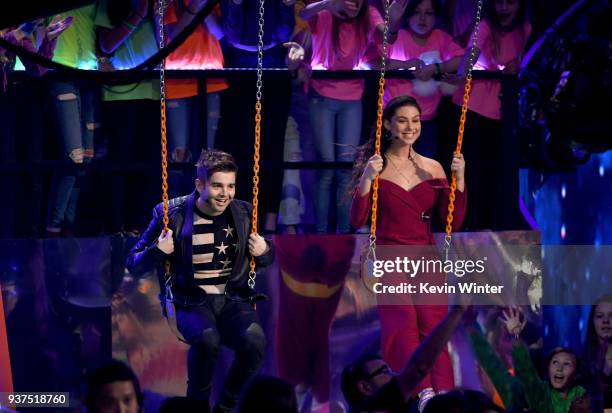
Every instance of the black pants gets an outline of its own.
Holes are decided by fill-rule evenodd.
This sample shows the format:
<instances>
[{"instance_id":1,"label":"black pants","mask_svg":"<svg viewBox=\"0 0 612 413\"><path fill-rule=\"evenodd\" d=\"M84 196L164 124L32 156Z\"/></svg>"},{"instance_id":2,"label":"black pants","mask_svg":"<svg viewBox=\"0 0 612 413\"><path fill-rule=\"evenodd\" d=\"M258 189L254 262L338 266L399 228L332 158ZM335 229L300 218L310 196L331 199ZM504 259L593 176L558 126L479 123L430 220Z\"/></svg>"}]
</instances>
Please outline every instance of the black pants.
<instances>
[{"instance_id":1,"label":"black pants","mask_svg":"<svg viewBox=\"0 0 612 413\"><path fill-rule=\"evenodd\" d=\"M187 397L207 401L210 396L214 369L220 345L224 345L235 351L235 359L226 378L219 407L229 410L236 405L244 384L255 375L261 364L265 352L266 340L256 312L249 303L229 300L223 295L208 295L204 306L194 307L177 307L177 323L179 330L190 346L188 357L188 380Z\"/></svg>"}]
</instances>

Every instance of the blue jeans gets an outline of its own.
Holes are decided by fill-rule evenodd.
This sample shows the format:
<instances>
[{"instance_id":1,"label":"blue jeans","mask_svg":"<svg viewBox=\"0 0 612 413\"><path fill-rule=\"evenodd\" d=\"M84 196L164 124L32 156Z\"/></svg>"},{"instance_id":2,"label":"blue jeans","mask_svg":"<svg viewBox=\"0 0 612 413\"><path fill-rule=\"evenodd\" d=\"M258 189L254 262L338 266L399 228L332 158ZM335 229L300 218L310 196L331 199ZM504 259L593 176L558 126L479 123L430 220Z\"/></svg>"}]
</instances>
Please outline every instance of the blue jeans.
<instances>
[{"instance_id":1,"label":"blue jeans","mask_svg":"<svg viewBox=\"0 0 612 413\"><path fill-rule=\"evenodd\" d=\"M200 112L194 113L197 106L197 97L191 97L189 98L173 99L168 101L167 113L168 119L169 149L173 150L176 148L186 148L192 151L199 149L199 142L192 143L193 139L190 140L189 127L192 123L193 116L198 116ZM215 148L215 139L218 127L220 116L220 93L207 93L206 98L207 126L206 136L207 148ZM194 153L196 158L199 156L199 151Z\"/></svg>"},{"instance_id":2,"label":"blue jeans","mask_svg":"<svg viewBox=\"0 0 612 413\"><path fill-rule=\"evenodd\" d=\"M189 97L169 100L167 105L168 127L168 162L191 162L199 157L201 149L200 139L191 131L199 128L192 128L203 110L198 110L198 97ZM206 133L206 144L208 148L214 148L216 135L220 116L220 93L208 93L206 97L207 128ZM194 174L184 170L169 171L169 188L171 197L179 196L192 191Z\"/></svg>"},{"instance_id":3,"label":"blue jeans","mask_svg":"<svg viewBox=\"0 0 612 413\"><path fill-rule=\"evenodd\" d=\"M340 100L324 97L312 92L309 99L309 116L319 161L353 161L356 147L360 141L362 117L362 105L361 100L349 101ZM336 233L350 233L349 209L350 205L350 197L346 196L351 174L351 170L337 170L330 169L317 171L317 185L315 193L315 201L316 231L321 234L329 231L329 217L333 179L336 178Z\"/></svg>"},{"instance_id":4,"label":"blue jeans","mask_svg":"<svg viewBox=\"0 0 612 413\"><path fill-rule=\"evenodd\" d=\"M63 145L63 154L62 159L69 164L79 164L92 162L93 154L93 145L96 114L99 104L99 89L94 82L82 81L52 81L49 86L49 91L56 120L60 139ZM58 229L62 226L73 226L75 222L78 197L81 182L84 178L84 170L73 172L63 172L54 174L50 194L47 227L51 229Z\"/></svg>"}]
</instances>

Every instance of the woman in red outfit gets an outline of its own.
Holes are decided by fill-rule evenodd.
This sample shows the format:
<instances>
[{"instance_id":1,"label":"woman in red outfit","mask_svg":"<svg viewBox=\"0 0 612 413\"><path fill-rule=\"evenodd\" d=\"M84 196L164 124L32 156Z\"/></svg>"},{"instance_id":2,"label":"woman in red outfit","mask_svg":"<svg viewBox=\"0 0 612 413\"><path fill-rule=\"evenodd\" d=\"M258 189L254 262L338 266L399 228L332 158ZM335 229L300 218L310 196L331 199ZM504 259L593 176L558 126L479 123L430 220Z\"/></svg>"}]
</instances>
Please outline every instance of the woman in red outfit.
<instances>
[{"instance_id":1,"label":"woman in red outfit","mask_svg":"<svg viewBox=\"0 0 612 413\"><path fill-rule=\"evenodd\" d=\"M374 138L359 148L353 176L354 193L350 212L351 224L358 228L366 223L370 214L371 202L371 188L374 178L379 174L378 226L377 245L425 245L434 244L430 219L435 209L445 218L450 190L443 168L437 161L425 157L414 151L413 146L421 133L420 109L416 100L408 96L399 96L388 102L383 114L383 124L385 131L381 144L381 156L374 155ZM444 317L448 307L441 305L403 305L399 306L379 305L378 309L381 323L381 344L383 357L393 370L399 370L421 342ZM453 370L448 352L443 352L439 357L431 373L422 382L418 390L439 391L454 389ZM457 188L454 217L454 229L458 229L463 221L466 206L465 183L465 163L462 154L454 156L451 167L457 177Z\"/></svg>"}]
</instances>

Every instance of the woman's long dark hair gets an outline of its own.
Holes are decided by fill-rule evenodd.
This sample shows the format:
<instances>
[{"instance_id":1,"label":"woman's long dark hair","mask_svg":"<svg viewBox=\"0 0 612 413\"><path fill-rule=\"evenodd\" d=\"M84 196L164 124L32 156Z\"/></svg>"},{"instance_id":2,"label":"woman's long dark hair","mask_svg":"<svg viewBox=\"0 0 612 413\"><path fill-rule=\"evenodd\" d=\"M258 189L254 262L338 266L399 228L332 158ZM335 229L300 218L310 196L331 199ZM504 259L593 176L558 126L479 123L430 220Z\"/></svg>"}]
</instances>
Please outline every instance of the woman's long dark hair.
<instances>
[{"instance_id":1,"label":"woman's long dark hair","mask_svg":"<svg viewBox=\"0 0 612 413\"><path fill-rule=\"evenodd\" d=\"M375 151L375 144L376 138L374 129L370 138L366 143L357 148L352 176L348 188L351 194L357 186L370 157L374 155ZM421 114L421 109L416 99L410 96L398 96L388 102L383 112L383 120L390 121L398 109L407 106L415 107ZM391 137L389 132L385 130L383 125L383 135L381 139L381 155L385 153L389 147L391 142ZM383 163L386 167L386 162L383 155Z\"/></svg>"},{"instance_id":2,"label":"woman's long dark hair","mask_svg":"<svg viewBox=\"0 0 612 413\"><path fill-rule=\"evenodd\" d=\"M491 23L492 29L498 30L502 30L501 24L498 18L495 8L495 0L489 0L486 4L485 8L484 13L485 18ZM527 17L527 10L526 0L518 0L519 6L518 12L515 20L512 24L507 30L511 31L518 27L523 25Z\"/></svg>"},{"instance_id":3,"label":"woman's long dark hair","mask_svg":"<svg viewBox=\"0 0 612 413\"><path fill-rule=\"evenodd\" d=\"M584 349L584 356L587 369L588 367L590 373L594 373L592 369L596 368L598 363L598 359L602 350L600 340L595 330L594 323L595 312L598 305L605 303L612 303L612 296L608 295L601 298L591 307L588 319L586 337Z\"/></svg>"},{"instance_id":4,"label":"woman's long dark hair","mask_svg":"<svg viewBox=\"0 0 612 413\"><path fill-rule=\"evenodd\" d=\"M523 37L521 43L525 44L527 40L527 35L524 31L524 25L527 18L527 10L526 0L518 0L519 4L519 7L517 15L511 26L506 29L502 29L501 24L498 18L495 8L495 0L489 0L486 6L484 14L485 19L490 23L491 29L491 33L493 40L493 44L488 46L488 51L492 57L494 57L496 62L499 63L500 44L499 44L501 37L503 31L513 31L518 28L520 29Z\"/></svg>"}]
</instances>

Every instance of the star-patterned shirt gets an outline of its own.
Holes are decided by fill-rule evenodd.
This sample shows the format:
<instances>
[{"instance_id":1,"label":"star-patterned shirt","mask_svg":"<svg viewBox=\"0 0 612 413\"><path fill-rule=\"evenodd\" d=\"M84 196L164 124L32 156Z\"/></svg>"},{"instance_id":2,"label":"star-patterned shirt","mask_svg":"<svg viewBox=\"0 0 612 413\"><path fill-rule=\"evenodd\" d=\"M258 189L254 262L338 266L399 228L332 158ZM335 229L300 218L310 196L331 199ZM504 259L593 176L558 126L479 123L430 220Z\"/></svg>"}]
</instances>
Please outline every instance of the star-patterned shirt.
<instances>
[{"instance_id":1,"label":"star-patterned shirt","mask_svg":"<svg viewBox=\"0 0 612 413\"><path fill-rule=\"evenodd\" d=\"M209 294L224 294L225 286L237 256L238 244L238 238L229 207L223 214L216 216L210 216L195 208L194 212L193 233L192 237L194 278L197 285Z\"/></svg>"}]
</instances>

